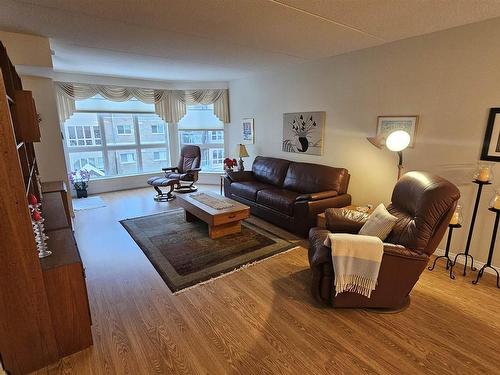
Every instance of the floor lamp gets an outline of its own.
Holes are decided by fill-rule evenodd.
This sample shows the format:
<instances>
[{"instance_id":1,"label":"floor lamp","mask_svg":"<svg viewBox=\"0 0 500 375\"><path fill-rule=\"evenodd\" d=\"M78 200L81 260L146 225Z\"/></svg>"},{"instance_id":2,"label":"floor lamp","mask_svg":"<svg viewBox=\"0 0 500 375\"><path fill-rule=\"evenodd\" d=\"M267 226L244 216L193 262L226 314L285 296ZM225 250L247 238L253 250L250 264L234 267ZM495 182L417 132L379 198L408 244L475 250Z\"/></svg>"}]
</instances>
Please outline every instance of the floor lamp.
<instances>
[{"instance_id":1,"label":"floor lamp","mask_svg":"<svg viewBox=\"0 0 500 375\"><path fill-rule=\"evenodd\" d=\"M384 145L390 150L398 153L398 181L401 176L402 171L403 167L403 150L409 146L411 140L410 136L406 131L400 130L396 130L389 134L386 138L378 136L379 137L368 137L367 140L372 144L378 148L381 149Z\"/></svg>"}]
</instances>

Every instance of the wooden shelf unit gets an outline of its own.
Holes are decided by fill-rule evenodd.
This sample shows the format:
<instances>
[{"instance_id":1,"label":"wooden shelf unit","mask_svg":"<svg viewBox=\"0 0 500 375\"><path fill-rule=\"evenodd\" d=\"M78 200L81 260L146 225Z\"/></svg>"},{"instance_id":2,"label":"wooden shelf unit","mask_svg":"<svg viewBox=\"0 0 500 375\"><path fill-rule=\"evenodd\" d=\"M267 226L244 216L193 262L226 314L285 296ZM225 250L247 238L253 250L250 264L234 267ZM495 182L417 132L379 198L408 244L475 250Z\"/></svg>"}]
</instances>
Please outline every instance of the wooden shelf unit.
<instances>
[{"instance_id":1,"label":"wooden shelf unit","mask_svg":"<svg viewBox=\"0 0 500 375\"><path fill-rule=\"evenodd\" d=\"M92 344L90 313L82 263L73 234L66 195L66 188L62 182L46 183L46 194L42 192L37 163L33 142L40 141L40 133L36 110L31 92L23 90L21 81L2 44L0 43L0 154L0 178L2 185L0 192L0 222L1 254L4 261L0 262L0 358L8 374L25 374L43 367L66 355L83 349ZM42 204L42 214L46 219L46 233L49 237L48 245L53 255L42 260L38 258L27 198L32 193Z\"/></svg>"}]
</instances>

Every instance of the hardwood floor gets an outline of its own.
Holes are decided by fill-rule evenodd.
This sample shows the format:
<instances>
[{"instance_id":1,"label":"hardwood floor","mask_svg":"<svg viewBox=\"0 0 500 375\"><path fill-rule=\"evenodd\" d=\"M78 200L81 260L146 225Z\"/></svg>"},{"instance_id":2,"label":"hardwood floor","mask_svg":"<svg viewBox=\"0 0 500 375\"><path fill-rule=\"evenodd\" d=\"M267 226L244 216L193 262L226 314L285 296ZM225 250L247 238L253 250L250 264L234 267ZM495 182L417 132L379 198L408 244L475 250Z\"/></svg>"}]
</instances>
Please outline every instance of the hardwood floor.
<instances>
[{"instance_id":1,"label":"hardwood floor","mask_svg":"<svg viewBox=\"0 0 500 375\"><path fill-rule=\"evenodd\" d=\"M471 284L472 275L450 280L443 268L443 261L433 272L425 271L412 294L412 303L408 309L398 314L379 314L362 310L324 308L316 305L309 293L309 273L306 248L300 248L271 258L246 269L189 290L174 296L142 252L118 221L125 218L147 215L174 207L176 202L154 203L152 189L140 189L100 195L109 206L103 208L77 212L75 224L77 239L86 270L93 325L94 346L41 370L36 374L347 374L366 373L399 374L433 373L446 374L500 373L500 357L498 353L500 341L500 295L491 275L486 275L476 287Z\"/></svg>"}]
</instances>

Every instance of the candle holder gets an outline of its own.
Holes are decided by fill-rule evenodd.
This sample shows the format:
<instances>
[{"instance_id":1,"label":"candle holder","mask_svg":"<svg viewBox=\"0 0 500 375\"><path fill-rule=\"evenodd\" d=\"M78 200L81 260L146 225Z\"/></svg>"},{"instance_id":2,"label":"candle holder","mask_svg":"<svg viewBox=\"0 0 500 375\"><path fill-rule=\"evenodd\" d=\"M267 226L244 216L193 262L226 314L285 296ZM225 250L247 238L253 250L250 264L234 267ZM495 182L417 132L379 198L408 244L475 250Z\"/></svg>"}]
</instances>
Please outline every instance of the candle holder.
<instances>
[{"instance_id":1,"label":"candle holder","mask_svg":"<svg viewBox=\"0 0 500 375\"><path fill-rule=\"evenodd\" d=\"M453 262L452 267L450 271L451 276L453 268L456 264L457 258L460 256L464 256L465 260L463 271L463 276L465 276L468 263L468 258L471 257L471 265L470 267L472 271L478 270L474 266L474 258L469 254L472 237L479 204L483 186L485 185L489 185L492 183L489 181L483 181L476 179L472 182L478 185L478 189L475 202L468 234L466 245L464 252L458 253L456 255Z\"/></svg>"},{"instance_id":2,"label":"candle holder","mask_svg":"<svg viewBox=\"0 0 500 375\"><path fill-rule=\"evenodd\" d=\"M472 284L476 285L479 281L483 275L485 268L489 268L494 270L497 276L496 282L497 288L500 288L500 276L498 270L491 266L494 249L499 221L500 215L500 208L490 207L488 210L496 214L492 235L489 252L488 259L486 264L482 266L478 273L476 280L472 281Z\"/></svg>"},{"instance_id":3,"label":"candle holder","mask_svg":"<svg viewBox=\"0 0 500 375\"><path fill-rule=\"evenodd\" d=\"M454 224L450 223L448 226L449 229L448 234L445 252L445 254L441 256L436 257L431 267L428 267L428 270L431 271L435 268L436 263L439 259L444 258L446 259L446 270L450 269L449 276L451 279L455 279L455 275L453 275L452 270L453 270L452 261L449 257L449 253L452 237L452 235L453 229L462 227L460 223L456 222L458 223ZM452 216L452 221L454 221L453 218Z\"/></svg>"},{"instance_id":4,"label":"candle holder","mask_svg":"<svg viewBox=\"0 0 500 375\"><path fill-rule=\"evenodd\" d=\"M483 182L488 182L492 183L493 181L493 167L494 163L482 161L478 163L473 175L473 180L475 180Z\"/></svg>"}]
</instances>

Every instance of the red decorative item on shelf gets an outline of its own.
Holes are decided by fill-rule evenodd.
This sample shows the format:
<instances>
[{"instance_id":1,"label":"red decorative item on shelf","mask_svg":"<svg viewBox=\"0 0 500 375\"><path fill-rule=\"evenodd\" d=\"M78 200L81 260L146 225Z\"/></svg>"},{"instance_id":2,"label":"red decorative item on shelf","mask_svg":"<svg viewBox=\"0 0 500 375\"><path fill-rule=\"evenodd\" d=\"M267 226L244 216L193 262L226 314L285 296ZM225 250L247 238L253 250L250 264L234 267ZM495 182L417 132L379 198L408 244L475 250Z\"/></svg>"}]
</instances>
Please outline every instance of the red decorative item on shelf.
<instances>
[{"instance_id":1,"label":"red decorative item on shelf","mask_svg":"<svg viewBox=\"0 0 500 375\"><path fill-rule=\"evenodd\" d=\"M237 160L235 159L225 158L223 162L224 164L224 169L226 170L230 170L237 165Z\"/></svg>"},{"instance_id":2,"label":"red decorative item on shelf","mask_svg":"<svg viewBox=\"0 0 500 375\"><path fill-rule=\"evenodd\" d=\"M42 216L41 216L40 212L35 210L32 215L32 217L34 221L38 221L42 220Z\"/></svg>"},{"instance_id":3,"label":"red decorative item on shelf","mask_svg":"<svg viewBox=\"0 0 500 375\"><path fill-rule=\"evenodd\" d=\"M29 203L30 204L34 206L38 204L38 200L36 196L34 194L30 194L28 199Z\"/></svg>"}]
</instances>

